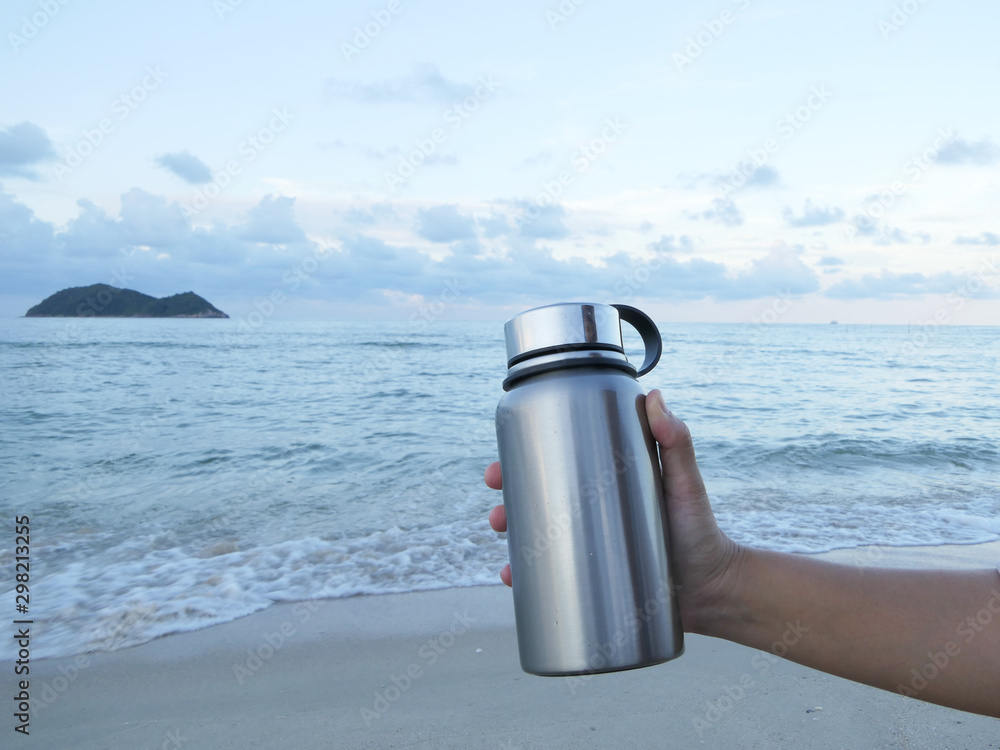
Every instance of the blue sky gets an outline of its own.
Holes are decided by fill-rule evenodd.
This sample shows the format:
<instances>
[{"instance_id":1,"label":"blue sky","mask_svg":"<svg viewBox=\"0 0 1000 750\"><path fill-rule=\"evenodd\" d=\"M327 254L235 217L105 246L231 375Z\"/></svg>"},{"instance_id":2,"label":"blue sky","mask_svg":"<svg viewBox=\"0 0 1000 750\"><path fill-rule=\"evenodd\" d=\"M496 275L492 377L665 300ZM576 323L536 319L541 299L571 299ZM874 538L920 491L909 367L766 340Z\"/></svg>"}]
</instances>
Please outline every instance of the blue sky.
<instances>
[{"instance_id":1,"label":"blue sky","mask_svg":"<svg viewBox=\"0 0 1000 750\"><path fill-rule=\"evenodd\" d=\"M246 315L265 298L281 299L274 314L283 318L400 318L433 305L444 317L501 319L536 304L567 300L630 301L665 321L752 321L766 314L783 322L942 322L979 324L1000 322L1000 107L997 3L759 1L677 2L304 2L287 5L254 0L80 3L69 0L15 0L0 13L0 316L11 317L63 287L110 281L159 296L193 289L234 316Z\"/></svg>"}]
</instances>

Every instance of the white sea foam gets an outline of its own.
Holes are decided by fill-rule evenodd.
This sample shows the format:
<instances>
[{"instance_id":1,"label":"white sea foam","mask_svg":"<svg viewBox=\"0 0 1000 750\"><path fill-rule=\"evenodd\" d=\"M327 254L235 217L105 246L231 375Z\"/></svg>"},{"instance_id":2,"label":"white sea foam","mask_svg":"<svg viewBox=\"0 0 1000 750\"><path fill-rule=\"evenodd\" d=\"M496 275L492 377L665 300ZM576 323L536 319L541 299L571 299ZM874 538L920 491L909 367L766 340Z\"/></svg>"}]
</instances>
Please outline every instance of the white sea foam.
<instances>
[{"instance_id":1,"label":"white sea foam","mask_svg":"<svg viewBox=\"0 0 1000 750\"><path fill-rule=\"evenodd\" d=\"M33 657L41 658L130 647L164 635L226 622L280 602L497 583L497 571L506 555L506 544L491 531L448 525L406 531L395 527L358 538L329 541L313 537L238 551L227 551L224 544L200 550L157 549L155 536L140 537L107 551L100 558L74 561L58 572L36 579L32 587ZM13 651L10 643L3 643L0 659L11 658Z\"/></svg>"},{"instance_id":2,"label":"white sea foam","mask_svg":"<svg viewBox=\"0 0 1000 750\"><path fill-rule=\"evenodd\" d=\"M942 522L956 524L985 532L989 535L996 535L1000 536L1000 519L993 517L986 517L955 512L951 513L945 512L939 512Z\"/></svg>"},{"instance_id":3,"label":"white sea foam","mask_svg":"<svg viewBox=\"0 0 1000 750\"><path fill-rule=\"evenodd\" d=\"M43 658L129 647L163 636L226 622L280 602L494 584L507 555L506 543L481 523L471 525L458 522L417 529L390 528L362 536L329 540L312 537L243 549L232 539L192 548L168 546L171 534L153 533L111 547L98 556L76 560L33 582L34 656ZM829 506L807 505L795 509L719 512L720 525L738 541L776 550L811 553L865 545L899 546L971 543L996 540L1000 534L997 520L964 512L935 509L910 513L903 519L880 507L855 508L860 524ZM0 659L12 657L11 645L4 643ZM0 598L8 600L13 593L5 592Z\"/></svg>"},{"instance_id":4,"label":"white sea foam","mask_svg":"<svg viewBox=\"0 0 1000 750\"><path fill-rule=\"evenodd\" d=\"M764 510L735 513L717 512L719 524L735 540L749 545L777 551L811 554L872 545L897 547L967 544L995 541L1000 537L1000 524L994 519L964 513L933 510L909 510L904 513L880 507L860 508L848 515L840 509L823 506L807 506L788 510Z\"/></svg>"}]
</instances>

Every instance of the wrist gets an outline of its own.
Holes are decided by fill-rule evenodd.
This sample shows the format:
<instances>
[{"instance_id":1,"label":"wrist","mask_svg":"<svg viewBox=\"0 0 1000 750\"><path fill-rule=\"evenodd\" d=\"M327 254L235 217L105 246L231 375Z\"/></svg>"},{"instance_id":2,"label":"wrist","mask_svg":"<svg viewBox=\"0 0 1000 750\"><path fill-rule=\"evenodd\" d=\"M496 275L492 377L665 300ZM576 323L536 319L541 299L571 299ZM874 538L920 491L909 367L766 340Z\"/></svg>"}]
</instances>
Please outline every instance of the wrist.
<instances>
[{"instance_id":1,"label":"wrist","mask_svg":"<svg viewBox=\"0 0 1000 750\"><path fill-rule=\"evenodd\" d=\"M707 636L724 637L750 618L750 610L746 603L747 582L749 571L758 552L752 548L737 543L725 536L725 551L721 557L716 571L700 589L688 598L687 606L682 608L682 619L687 631Z\"/></svg>"}]
</instances>

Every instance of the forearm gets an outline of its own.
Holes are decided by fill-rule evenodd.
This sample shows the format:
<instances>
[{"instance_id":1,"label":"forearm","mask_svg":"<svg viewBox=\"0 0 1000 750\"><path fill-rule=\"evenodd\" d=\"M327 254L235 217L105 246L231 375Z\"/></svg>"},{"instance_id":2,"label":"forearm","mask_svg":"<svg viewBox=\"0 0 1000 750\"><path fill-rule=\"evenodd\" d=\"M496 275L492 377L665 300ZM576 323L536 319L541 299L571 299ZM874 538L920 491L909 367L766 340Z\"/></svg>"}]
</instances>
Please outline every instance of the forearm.
<instances>
[{"instance_id":1,"label":"forearm","mask_svg":"<svg viewBox=\"0 0 1000 750\"><path fill-rule=\"evenodd\" d=\"M729 595L721 598L700 612L694 630L771 652L825 672L947 706L1000 717L1000 575L994 570L970 571L922 571L864 568L838 565L807 557L744 549Z\"/></svg>"}]
</instances>

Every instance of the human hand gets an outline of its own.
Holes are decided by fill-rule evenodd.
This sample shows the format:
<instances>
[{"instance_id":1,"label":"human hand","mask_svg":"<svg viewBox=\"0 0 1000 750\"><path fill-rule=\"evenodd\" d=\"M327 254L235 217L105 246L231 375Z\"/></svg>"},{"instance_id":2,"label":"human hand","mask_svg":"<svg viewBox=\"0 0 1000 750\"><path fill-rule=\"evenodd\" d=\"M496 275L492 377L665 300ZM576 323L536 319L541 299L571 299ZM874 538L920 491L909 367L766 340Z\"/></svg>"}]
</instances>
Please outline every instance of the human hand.
<instances>
[{"instance_id":1,"label":"human hand","mask_svg":"<svg viewBox=\"0 0 1000 750\"><path fill-rule=\"evenodd\" d=\"M500 462L493 462L485 469L484 478L485 482L491 489L502 490L502 479ZM489 523L494 530L500 533L507 532L507 523L504 505L494 506L489 515ZM508 586L512 586L511 567L509 563L500 570L500 579Z\"/></svg>"},{"instance_id":2,"label":"human hand","mask_svg":"<svg viewBox=\"0 0 1000 750\"><path fill-rule=\"evenodd\" d=\"M691 435L685 423L666 409L660 392L654 389L646 397L647 418L653 435L658 442L663 485L667 508L675 580L683 625L688 632L699 632L705 619L725 604L738 583L740 563L745 551L724 534L717 525L696 460ZM494 462L487 467L484 476L486 484L493 489L502 489L502 477L499 462ZM490 525L495 531L504 532L507 527L504 505L496 505L489 514ZM509 563L501 570L500 577L506 585L511 586L511 573Z\"/></svg>"}]
</instances>

